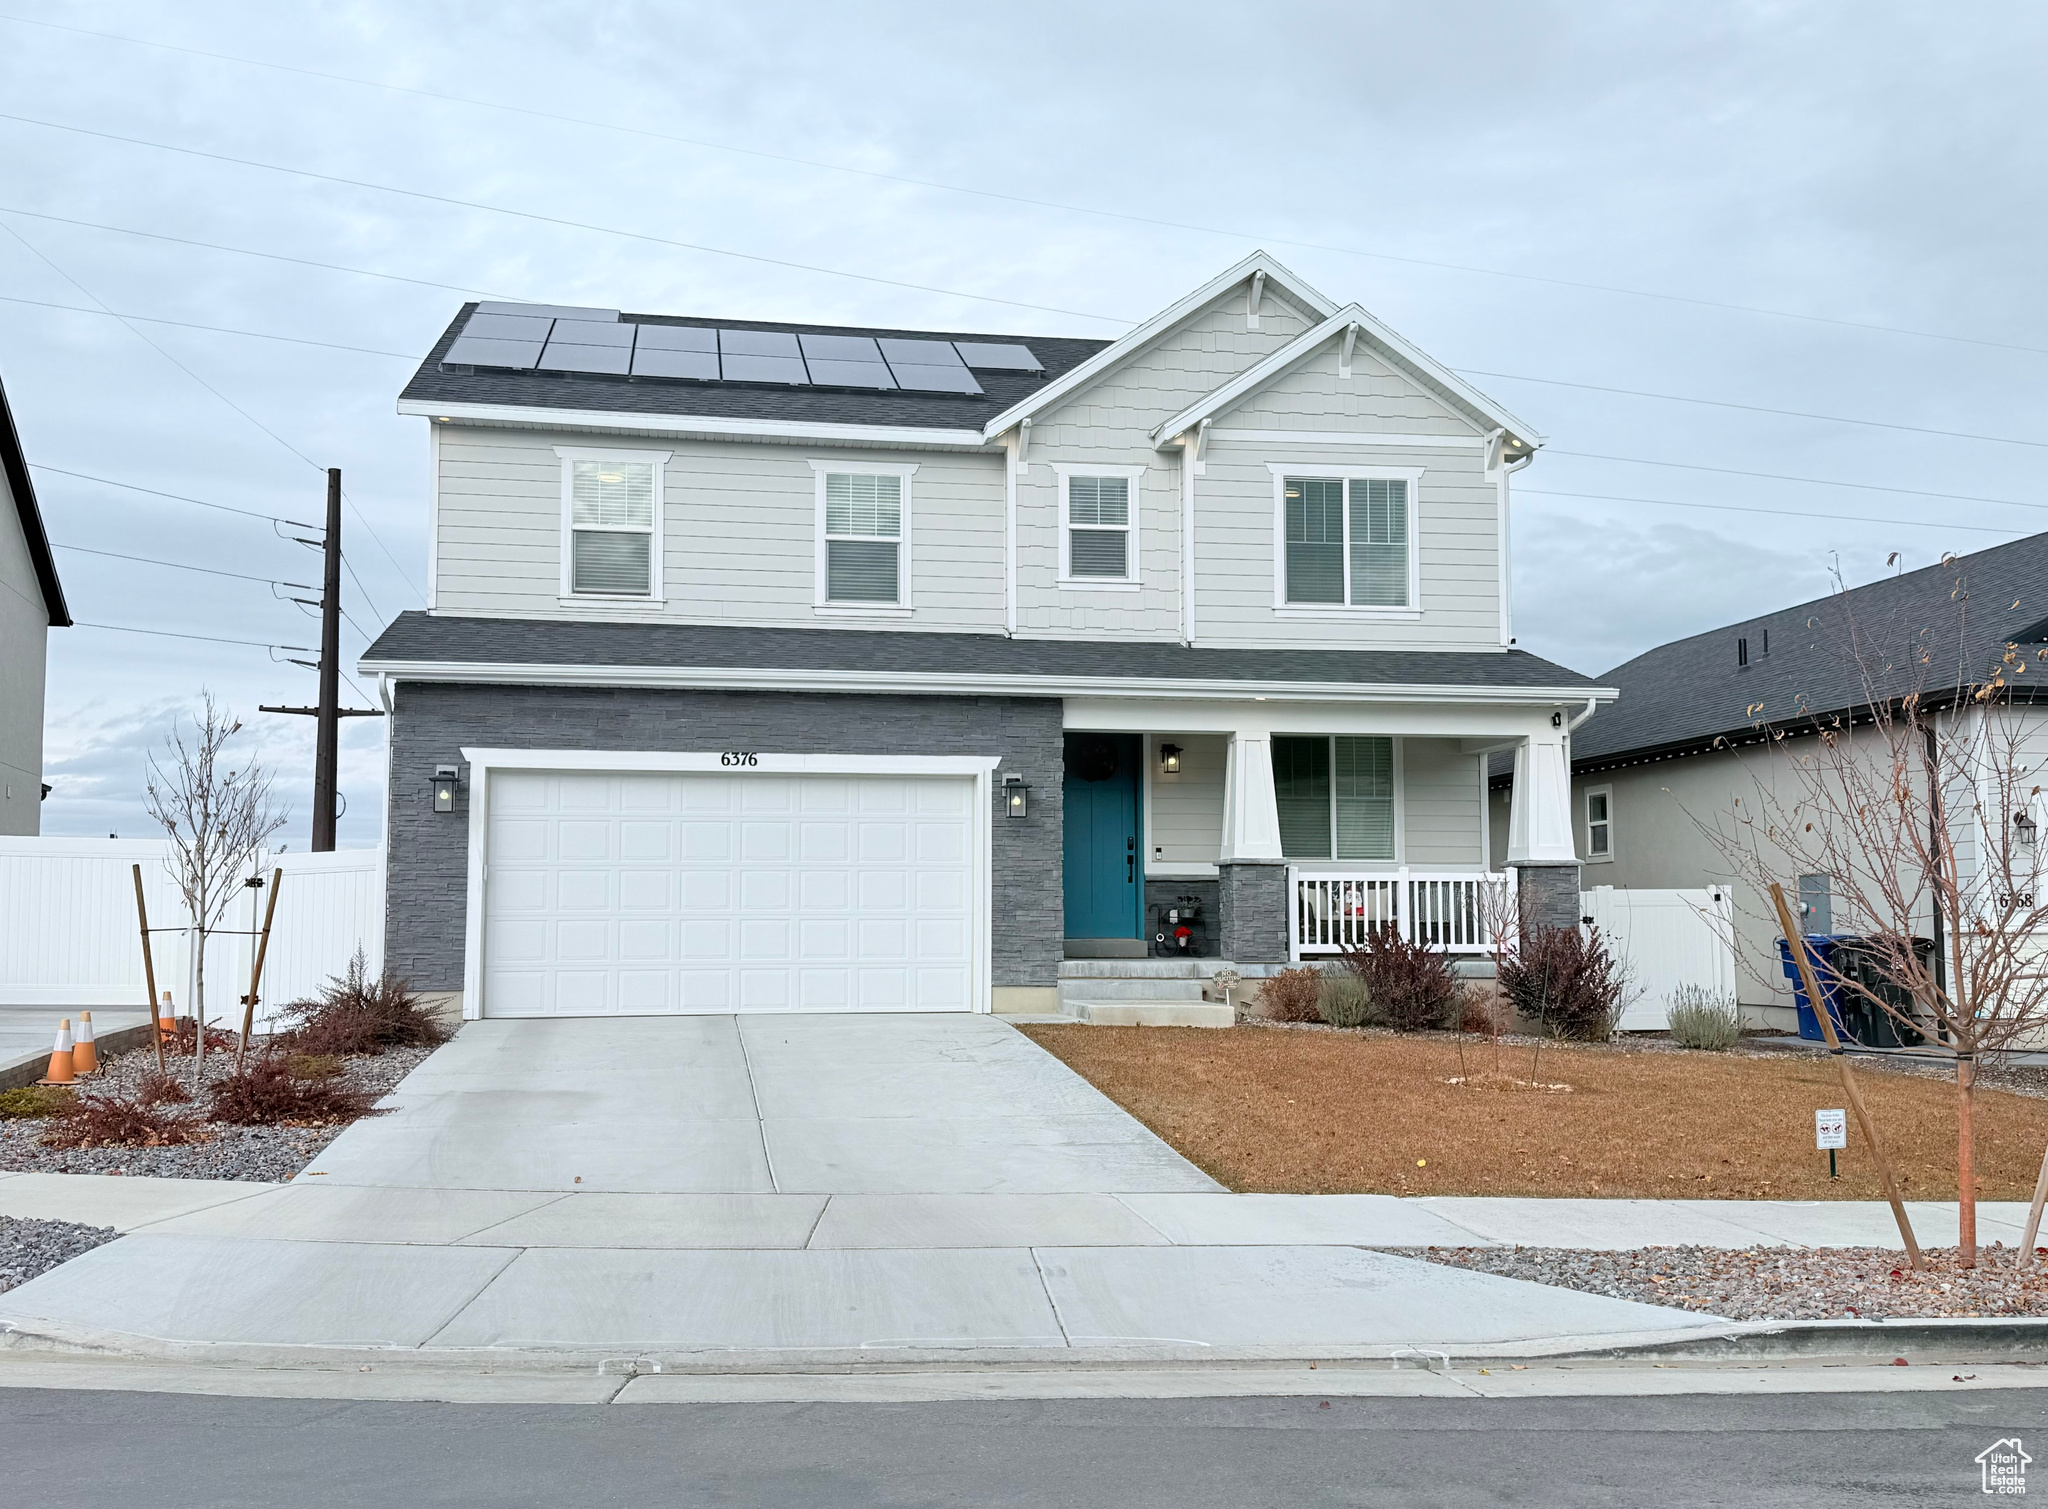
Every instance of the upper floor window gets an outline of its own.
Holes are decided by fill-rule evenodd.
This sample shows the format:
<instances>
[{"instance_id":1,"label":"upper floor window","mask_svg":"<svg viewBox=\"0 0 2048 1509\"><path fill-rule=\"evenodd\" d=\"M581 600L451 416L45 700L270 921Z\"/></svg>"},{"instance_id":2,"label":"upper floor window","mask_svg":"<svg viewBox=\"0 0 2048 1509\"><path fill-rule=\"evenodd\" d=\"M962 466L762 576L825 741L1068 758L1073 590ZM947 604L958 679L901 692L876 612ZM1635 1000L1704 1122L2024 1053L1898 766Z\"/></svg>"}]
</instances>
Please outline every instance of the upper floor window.
<instances>
[{"instance_id":1,"label":"upper floor window","mask_svg":"<svg viewBox=\"0 0 2048 1509\"><path fill-rule=\"evenodd\" d=\"M563 596L660 600L661 477L667 453L625 452L612 454L557 448L563 463Z\"/></svg>"},{"instance_id":2,"label":"upper floor window","mask_svg":"<svg viewBox=\"0 0 2048 1509\"><path fill-rule=\"evenodd\" d=\"M1394 741L1387 737L1309 737L1275 736L1272 741L1272 757L1283 852L1288 859L1351 859L1392 861L1396 856Z\"/></svg>"},{"instance_id":3,"label":"upper floor window","mask_svg":"<svg viewBox=\"0 0 2048 1509\"><path fill-rule=\"evenodd\" d=\"M1412 610L1416 607L1415 488L1419 473L1391 474L1383 470L1323 477L1290 474L1275 466L1279 542L1277 606L1286 609Z\"/></svg>"},{"instance_id":4,"label":"upper floor window","mask_svg":"<svg viewBox=\"0 0 2048 1509\"><path fill-rule=\"evenodd\" d=\"M1143 468L1092 468L1058 465L1061 493L1061 584L1073 587L1135 587L1138 579L1137 546L1137 502Z\"/></svg>"},{"instance_id":5,"label":"upper floor window","mask_svg":"<svg viewBox=\"0 0 2048 1509\"><path fill-rule=\"evenodd\" d=\"M909 609L908 572L910 479L916 466L861 467L814 461L818 493L817 606L822 610L841 609L858 612L904 612Z\"/></svg>"}]
</instances>

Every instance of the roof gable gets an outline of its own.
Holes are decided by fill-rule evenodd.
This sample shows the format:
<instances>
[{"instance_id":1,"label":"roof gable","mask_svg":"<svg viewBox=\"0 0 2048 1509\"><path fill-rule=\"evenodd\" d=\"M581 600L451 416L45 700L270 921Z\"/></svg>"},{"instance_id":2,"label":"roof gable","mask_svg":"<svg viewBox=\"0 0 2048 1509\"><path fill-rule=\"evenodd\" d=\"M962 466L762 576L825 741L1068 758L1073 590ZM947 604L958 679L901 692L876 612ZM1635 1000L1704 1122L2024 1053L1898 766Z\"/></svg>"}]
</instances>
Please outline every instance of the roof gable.
<instances>
[{"instance_id":1,"label":"roof gable","mask_svg":"<svg viewBox=\"0 0 2048 1509\"><path fill-rule=\"evenodd\" d=\"M67 627L72 624L23 451L5 391L4 383L0 383L0 469L14 502L17 517L39 584L51 627Z\"/></svg>"}]
</instances>

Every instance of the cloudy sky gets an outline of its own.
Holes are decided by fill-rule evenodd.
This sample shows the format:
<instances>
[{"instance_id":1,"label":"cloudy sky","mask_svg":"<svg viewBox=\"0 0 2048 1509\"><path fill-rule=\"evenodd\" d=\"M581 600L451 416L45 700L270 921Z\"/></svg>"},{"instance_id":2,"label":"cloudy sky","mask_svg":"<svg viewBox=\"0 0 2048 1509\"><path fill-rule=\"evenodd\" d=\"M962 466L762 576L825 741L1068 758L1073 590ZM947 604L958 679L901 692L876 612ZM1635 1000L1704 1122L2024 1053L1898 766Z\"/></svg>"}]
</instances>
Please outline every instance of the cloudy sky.
<instances>
[{"instance_id":1,"label":"cloudy sky","mask_svg":"<svg viewBox=\"0 0 2048 1509\"><path fill-rule=\"evenodd\" d=\"M2039 294L2047 164L2038 92L2048 13L2032 5L1734 4L889 5L103 3L0 4L0 360L78 620L51 638L46 833L139 833L143 755L206 687L243 714L307 829L311 721L257 715L258 702L309 702L313 676L278 659L318 638L282 583L318 582L316 558L269 519L318 520L325 466L345 469L349 664L385 620L423 601L425 444L422 421L395 417L398 387L462 299L480 294L670 313L1110 336L1261 245L1337 300L1357 300L1547 433L1550 447L1517 481L1516 625L1524 647L1593 673L1668 639L1877 575L2048 527L2039 479L2048 334ZM345 847L377 837L382 726L344 724Z\"/></svg>"}]
</instances>

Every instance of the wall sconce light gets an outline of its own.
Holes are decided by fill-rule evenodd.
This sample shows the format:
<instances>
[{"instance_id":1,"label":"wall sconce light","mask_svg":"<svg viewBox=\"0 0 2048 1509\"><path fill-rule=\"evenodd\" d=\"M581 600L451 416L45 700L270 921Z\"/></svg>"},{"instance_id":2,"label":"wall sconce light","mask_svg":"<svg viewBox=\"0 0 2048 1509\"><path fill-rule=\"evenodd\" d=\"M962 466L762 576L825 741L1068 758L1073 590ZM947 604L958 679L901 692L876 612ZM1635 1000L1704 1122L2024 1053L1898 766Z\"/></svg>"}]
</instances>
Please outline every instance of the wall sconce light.
<instances>
[{"instance_id":1,"label":"wall sconce light","mask_svg":"<svg viewBox=\"0 0 2048 1509\"><path fill-rule=\"evenodd\" d=\"M1165 743L1159 746L1159 752L1162 772L1168 774L1180 774L1182 749L1177 744Z\"/></svg>"},{"instance_id":2,"label":"wall sconce light","mask_svg":"<svg viewBox=\"0 0 2048 1509\"><path fill-rule=\"evenodd\" d=\"M1011 819L1025 819L1028 815L1028 785L1020 775L1012 773L1004 776L1001 784L1005 799L1007 816Z\"/></svg>"},{"instance_id":3,"label":"wall sconce light","mask_svg":"<svg viewBox=\"0 0 2048 1509\"><path fill-rule=\"evenodd\" d=\"M2014 820L2015 836L2018 847L2030 849L2035 848L2037 837L2037 824L2025 810L2015 813Z\"/></svg>"},{"instance_id":4,"label":"wall sconce light","mask_svg":"<svg viewBox=\"0 0 2048 1509\"><path fill-rule=\"evenodd\" d=\"M454 812L455 795L460 779L459 767L451 765L437 766L432 781L432 811L437 814L450 814Z\"/></svg>"}]
</instances>

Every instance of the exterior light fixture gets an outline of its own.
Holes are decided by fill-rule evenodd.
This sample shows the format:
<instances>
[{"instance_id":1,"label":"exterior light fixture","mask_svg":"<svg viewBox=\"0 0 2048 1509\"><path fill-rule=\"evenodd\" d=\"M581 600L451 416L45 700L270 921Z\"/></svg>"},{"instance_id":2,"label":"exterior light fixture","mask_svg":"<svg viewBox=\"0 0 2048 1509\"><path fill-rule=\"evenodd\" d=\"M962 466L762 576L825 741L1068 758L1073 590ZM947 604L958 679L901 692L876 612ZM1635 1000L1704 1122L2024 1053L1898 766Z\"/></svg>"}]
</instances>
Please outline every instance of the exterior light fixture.
<instances>
[{"instance_id":1,"label":"exterior light fixture","mask_svg":"<svg viewBox=\"0 0 2048 1509\"><path fill-rule=\"evenodd\" d=\"M1004 776L1001 784L1004 795L1007 815L1010 819L1020 820L1028 817L1028 796L1029 786L1020 775L1012 773Z\"/></svg>"},{"instance_id":2,"label":"exterior light fixture","mask_svg":"<svg viewBox=\"0 0 2048 1509\"><path fill-rule=\"evenodd\" d=\"M2035 848L2037 837L2037 825L2028 812L2022 810L2014 815L2015 838L2019 847L2030 849Z\"/></svg>"},{"instance_id":3,"label":"exterior light fixture","mask_svg":"<svg viewBox=\"0 0 2048 1509\"><path fill-rule=\"evenodd\" d=\"M1180 774L1182 749L1176 744L1166 743L1159 746L1161 769L1166 774Z\"/></svg>"},{"instance_id":4,"label":"exterior light fixture","mask_svg":"<svg viewBox=\"0 0 2048 1509\"><path fill-rule=\"evenodd\" d=\"M432 810L437 814L450 814L454 812L455 796L460 777L459 767L451 765L437 766L432 781Z\"/></svg>"}]
</instances>

